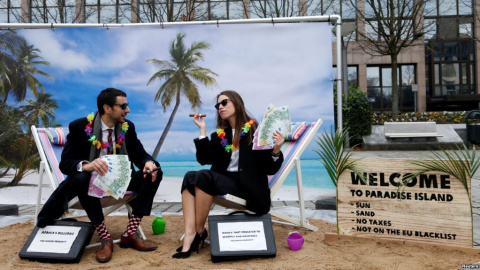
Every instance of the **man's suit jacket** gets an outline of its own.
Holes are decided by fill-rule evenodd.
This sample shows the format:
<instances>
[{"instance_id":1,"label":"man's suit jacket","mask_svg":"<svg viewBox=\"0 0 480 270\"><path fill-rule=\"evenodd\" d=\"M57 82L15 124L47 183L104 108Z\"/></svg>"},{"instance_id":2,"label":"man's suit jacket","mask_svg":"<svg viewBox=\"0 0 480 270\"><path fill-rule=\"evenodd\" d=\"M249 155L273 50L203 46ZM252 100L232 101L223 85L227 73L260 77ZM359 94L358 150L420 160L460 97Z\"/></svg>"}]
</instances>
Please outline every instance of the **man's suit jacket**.
<instances>
[{"instance_id":1,"label":"man's suit jacket","mask_svg":"<svg viewBox=\"0 0 480 270\"><path fill-rule=\"evenodd\" d=\"M69 132L67 136L66 144L61 156L61 160L59 166L63 174L68 175L73 175L78 173L77 166L79 162L88 161L90 156L91 142L89 143L85 128L88 122L86 117L72 121L69 125ZM153 161L159 166L158 162L153 160L152 156L147 153L138 138L135 130L135 126L131 121L127 120L129 127L125 135L125 141L129 158L132 163L138 168L143 169L144 165L147 161ZM115 130L115 138L122 131ZM107 141L105 137L103 141ZM99 150L98 152L97 157L99 154Z\"/></svg>"},{"instance_id":2,"label":"man's suit jacket","mask_svg":"<svg viewBox=\"0 0 480 270\"><path fill-rule=\"evenodd\" d=\"M248 143L248 139L249 133L240 139L238 172L240 179L241 191L243 198L247 201L246 208L258 214L264 214L269 212L271 203L270 192L267 175L274 175L280 168L284 159L281 151L277 160L272 159L272 150L252 150L252 145ZM196 156L199 163L203 165L208 164L212 164L211 170L225 175L231 159L231 152L227 153L221 144L216 132L211 134L211 141L207 138L199 139L194 140L197 149ZM227 142L232 142L232 129L229 128L225 130Z\"/></svg>"}]
</instances>

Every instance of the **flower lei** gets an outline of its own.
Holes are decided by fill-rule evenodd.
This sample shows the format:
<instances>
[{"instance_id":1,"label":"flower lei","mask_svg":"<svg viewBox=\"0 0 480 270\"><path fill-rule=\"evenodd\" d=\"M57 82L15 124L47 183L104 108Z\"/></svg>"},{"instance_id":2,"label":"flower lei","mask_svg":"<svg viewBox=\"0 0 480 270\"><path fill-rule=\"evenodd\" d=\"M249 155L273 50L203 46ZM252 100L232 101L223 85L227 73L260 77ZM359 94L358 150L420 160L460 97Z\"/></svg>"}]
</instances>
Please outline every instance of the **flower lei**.
<instances>
[{"instance_id":1,"label":"flower lei","mask_svg":"<svg viewBox=\"0 0 480 270\"><path fill-rule=\"evenodd\" d=\"M92 143L97 149L100 149L100 147L103 149L107 148L111 149L112 147L117 148L121 148L121 147L124 143L125 139L125 135L129 127L127 122L122 123L121 127L122 131L117 137L115 145L111 145L110 146L108 142L101 141L103 142L98 141L95 135L93 133L92 135L93 128L91 127L94 119L94 114L93 112L86 117L88 122L88 123L85 127L85 131L88 138L88 141Z\"/></svg>"},{"instance_id":2,"label":"flower lei","mask_svg":"<svg viewBox=\"0 0 480 270\"><path fill-rule=\"evenodd\" d=\"M226 152L228 153L231 151L233 151L238 147L232 144L228 144L228 140L225 138L224 138L226 134L225 133L223 129L219 128L216 131L218 138L220 138L222 147L224 147ZM252 119L243 126L241 135L239 136L241 137L245 136L249 131L255 120Z\"/></svg>"}]
</instances>

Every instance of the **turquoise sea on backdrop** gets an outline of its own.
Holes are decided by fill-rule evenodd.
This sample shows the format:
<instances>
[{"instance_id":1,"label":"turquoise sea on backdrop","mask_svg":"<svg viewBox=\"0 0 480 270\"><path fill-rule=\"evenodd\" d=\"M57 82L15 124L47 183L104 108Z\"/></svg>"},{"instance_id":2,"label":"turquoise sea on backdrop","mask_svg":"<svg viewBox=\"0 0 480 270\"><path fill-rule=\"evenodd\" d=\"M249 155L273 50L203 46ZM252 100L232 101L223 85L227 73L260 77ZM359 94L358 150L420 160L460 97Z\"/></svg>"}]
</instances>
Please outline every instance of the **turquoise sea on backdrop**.
<instances>
[{"instance_id":1,"label":"turquoise sea on backdrop","mask_svg":"<svg viewBox=\"0 0 480 270\"><path fill-rule=\"evenodd\" d=\"M302 179L304 188L308 188L329 189L334 190L335 188L328 175L324 167L318 159L302 159L301 161ZM182 179L187 171L194 171L204 169L209 169L211 165L201 166L197 161L185 161L165 162L161 162L164 177L173 177ZM296 176L295 169L292 170L285 181L283 185L290 186L296 186Z\"/></svg>"}]
</instances>

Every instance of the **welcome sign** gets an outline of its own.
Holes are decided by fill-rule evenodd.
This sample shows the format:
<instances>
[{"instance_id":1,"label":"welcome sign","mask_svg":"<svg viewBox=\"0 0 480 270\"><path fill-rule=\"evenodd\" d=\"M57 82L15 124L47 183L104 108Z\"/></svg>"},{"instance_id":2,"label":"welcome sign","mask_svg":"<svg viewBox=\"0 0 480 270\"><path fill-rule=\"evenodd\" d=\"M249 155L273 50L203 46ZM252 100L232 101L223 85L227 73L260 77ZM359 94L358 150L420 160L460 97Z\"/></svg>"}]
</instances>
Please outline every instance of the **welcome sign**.
<instances>
[{"instance_id":1,"label":"welcome sign","mask_svg":"<svg viewBox=\"0 0 480 270\"><path fill-rule=\"evenodd\" d=\"M462 247L472 247L472 216L469 197L470 191L470 179L468 183L468 192L461 182L453 176L443 173L435 172L419 175L403 188L398 189L398 185L406 174L416 173L415 166L405 159L362 159L357 161L357 167L366 177L366 183L362 182L359 177L351 171L345 171L338 180L338 234L362 237L402 240Z\"/></svg>"}]
</instances>

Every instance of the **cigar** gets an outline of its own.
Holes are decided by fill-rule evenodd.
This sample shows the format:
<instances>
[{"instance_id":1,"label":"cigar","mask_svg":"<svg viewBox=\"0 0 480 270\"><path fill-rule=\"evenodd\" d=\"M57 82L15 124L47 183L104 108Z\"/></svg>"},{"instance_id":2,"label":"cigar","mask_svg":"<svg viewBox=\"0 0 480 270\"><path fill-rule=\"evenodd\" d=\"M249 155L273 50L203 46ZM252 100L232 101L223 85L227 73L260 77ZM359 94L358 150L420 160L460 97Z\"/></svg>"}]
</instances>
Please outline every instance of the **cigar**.
<instances>
[{"instance_id":1,"label":"cigar","mask_svg":"<svg viewBox=\"0 0 480 270\"><path fill-rule=\"evenodd\" d=\"M199 117L206 117L206 114L200 114ZM189 117L193 117L197 114L189 114Z\"/></svg>"}]
</instances>

